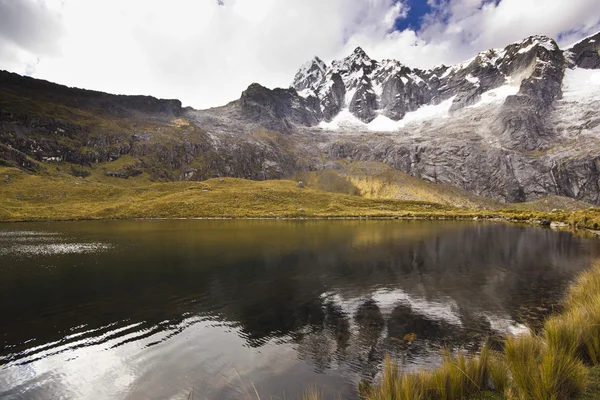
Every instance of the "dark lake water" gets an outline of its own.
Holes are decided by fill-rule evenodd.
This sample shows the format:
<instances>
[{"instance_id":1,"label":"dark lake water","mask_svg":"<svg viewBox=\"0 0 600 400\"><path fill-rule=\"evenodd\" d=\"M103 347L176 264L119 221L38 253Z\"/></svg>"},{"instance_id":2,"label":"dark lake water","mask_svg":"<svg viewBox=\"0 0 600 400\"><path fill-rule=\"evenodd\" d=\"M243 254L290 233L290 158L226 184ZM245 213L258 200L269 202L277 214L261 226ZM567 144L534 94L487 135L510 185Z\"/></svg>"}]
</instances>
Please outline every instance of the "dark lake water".
<instances>
[{"instance_id":1,"label":"dark lake water","mask_svg":"<svg viewBox=\"0 0 600 400\"><path fill-rule=\"evenodd\" d=\"M600 240L577 237L570 233L514 225L483 223L373 221L127 221L0 224L0 399L188 399L193 389L195 399L251 399L255 387L262 398L295 399L310 382L329 394L355 399L357 382L361 377L371 378L377 373L386 354L390 354L407 369L433 366L440 361L440 348L477 350L483 338L535 329L556 304L570 280L600 254ZM402 340L407 333L417 334L417 340L409 345Z\"/></svg>"}]
</instances>

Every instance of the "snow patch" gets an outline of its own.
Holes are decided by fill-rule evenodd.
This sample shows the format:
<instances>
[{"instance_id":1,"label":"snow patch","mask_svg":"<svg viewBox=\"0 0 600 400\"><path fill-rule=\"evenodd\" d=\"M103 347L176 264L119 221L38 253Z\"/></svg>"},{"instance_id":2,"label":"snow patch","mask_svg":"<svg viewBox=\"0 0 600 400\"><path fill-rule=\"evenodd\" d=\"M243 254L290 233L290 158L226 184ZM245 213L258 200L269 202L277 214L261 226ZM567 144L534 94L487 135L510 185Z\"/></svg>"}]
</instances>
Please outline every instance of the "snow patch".
<instances>
[{"instance_id":1,"label":"snow patch","mask_svg":"<svg viewBox=\"0 0 600 400\"><path fill-rule=\"evenodd\" d=\"M316 98L316 95L313 89L308 88L297 92L300 97L307 98L310 96L315 96Z\"/></svg>"},{"instance_id":2,"label":"snow patch","mask_svg":"<svg viewBox=\"0 0 600 400\"><path fill-rule=\"evenodd\" d=\"M400 121L395 121L383 115L379 115L367 125L368 129L372 131L386 132L399 130L409 124L421 122L433 119L445 118L449 116L449 110L455 97L453 97L437 105L425 105L412 112L408 112Z\"/></svg>"},{"instance_id":3,"label":"snow patch","mask_svg":"<svg viewBox=\"0 0 600 400\"><path fill-rule=\"evenodd\" d=\"M453 72L456 72L461 70L469 66L473 61L476 57L473 57L463 62L450 67L444 72L440 78L442 79L448 76Z\"/></svg>"},{"instance_id":4,"label":"snow patch","mask_svg":"<svg viewBox=\"0 0 600 400\"><path fill-rule=\"evenodd\" d=\"M323 121L319 124L319 128L326 130L337 130L342 128L367 129L370 131L385 132L395 131L409 124L421 122L433 119L445 118L449 116L449 110L455 97L453 97L437 105L425 105L414 111L406 114L403 119L399 121L395 121L383 115L379 115L372 121L368 124L361 121L350 112L348 108L342 109L338 115L330 122Z\"/></svg>"},{"instance_id":5,"label":"snow patch","mask_svg":"<svg viewBox=\"0 0 600 400\"><path fill-rule=\"evenodd\" d=\"M556 48L554 44L550 41L546 40L543 40L538 43L541 45L541 46L550 51L554 51Z\"/></svg>"},{"instance_id":6,"label":"snow patch","mask_svg":"<svg viewBox=\"0 0 600 400\"><path fill-rule=\"evenodd\" d=\"M354 88L346 91L344 101L346 106L349 106L357 90L358 89Z\"/></svg>"},{"instance_id":7,"label":"snow patch","mask_svg":"<svg viewBox=\"0 0 600 400\"><path fill-rule=\"evenodd\" d=\"M531 50L538 45L544 48L549 51L553 51L557 49L553 42L549 38L538 36L534 36L524 40L519 44L522 44L531 39L533 39L531 44L525 48L518 51L518 55L519 54L525 53Z\"/></svg>"},{"instance_id":8,"label":"snow patch","mask_svg":"<svg viewBox=\"0 0 600 400\"><path fill-rule=\"evenodd\" d=\"M469 108L475 108L487 104L503 102L508 96L515 95L519 92L519 86L507 84L491 90L482 93L480 101L470 106Z\"/></svg>"},{"instance_id":9,"label":"snow patch","mask_svg":"<svg viewBox=\"0 0 600 400\"><path fill-rule=\"evenodd\" d=\"M377 83L373 83L372 85L374 92L379 99L382 95L383 91L383 87L382 85Z\"/></svg>"},{"instance_id":10,"label":"snow patch","mask_svg":"<svg viewBox=\"0 0 600 400\"><path fill-rule=\"evenodd\" d=\"M408 76L414 81L418 84L423 83L425 83L425 81L419 76L414 73L410 73Z\"/></svg>"},{"instance_id":11,"label":"snow patch","mask_svg":"<svg viewBox=\"0 0 600 400\"><path fill-rule=\"evenodd\" d=\"M364 127L367 125L361 121L357 118L350 112L348 108L343 108L337 116L335 116L331 122L322 121L319 125L320 128L326 130L337 130L341 128L350 127Z\"/></svg>"},{"instance_id":12,"label":"snow patch","mask_svg":"<svg viewBox=\"0 0 600 400\"><path fill-rule=\"evenodd\" d=\"M479 78L474 76L470 74L469 74L464 78L468 81L476 86L478 86L480 85L480 81Z\"/></svg>"},{"instance_id":13,"label":"snow patch","mask_svg":"<svg viewBox=\"0 0 600 400\"><path fill-rule=\"evenodd\" d=\"M562 87L563 95L563 101L572 101L583 102L600 101L600 70L586 69L577 68L575 69L566 69Z\"/></svg>"},{"instance_id":14,"label":"snow patch","mask_svg":"<svg viewBox=\"0 0 600 400\"><path fill-rule=\"evenodd\" d=\"M394 131L398 129L400 121L395 121L389 118L384 115L380 114L372 121L368 125L368 129L372 131L385 132Z\"/></svg>"},{"instance_id":15,"label":"snow patch","mask_svg":"<svg viewBox=\"0 0 600 400\"><path fill-rule=\"evenodd\" d=\"M523 54L528 52L534 48L538 43L534 41L533 43L528 46L524 48L519 50L517 53L519 54Z\"/></svg>"}]
</instances>

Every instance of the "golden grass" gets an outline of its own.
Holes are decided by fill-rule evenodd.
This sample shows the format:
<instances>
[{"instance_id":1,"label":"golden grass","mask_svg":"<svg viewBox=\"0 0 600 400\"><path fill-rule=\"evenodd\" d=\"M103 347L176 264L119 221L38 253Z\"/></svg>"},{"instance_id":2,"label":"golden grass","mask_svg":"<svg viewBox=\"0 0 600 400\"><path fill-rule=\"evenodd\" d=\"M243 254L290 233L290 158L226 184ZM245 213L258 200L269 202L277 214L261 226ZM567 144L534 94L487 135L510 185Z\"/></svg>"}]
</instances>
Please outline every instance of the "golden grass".
<instances>
[{"instance_id":1,"label":"golden grass","mask_svg":"<svg viewBox=\"0 0 600 400\"><path fill-rule=\"evenodd\" d=\"M565 348L558 348L550 345L547 338L532 336L523 336L515 338L509 338L506 343L505 351L512 383L509 397L524 400L534 399L545 400L571 399L580 394L585 390L587 382L587 373L582 361L578 358L570 345Z\"/></svg>"},{"instance_id":2,"label":"golden grass","mask_svg":"<svg viewBox=\"0 0 600 400\"><path fill-rule=\"evenodd\" d=\"M502 206L497 202L468 192L462 189L448 185L430 183L394 169L385 163L378 162L354 161L350 162L336 161L340 169L332 169L317 171L297 173L294 177L295 180L301 180L311 187L326 191L358 195L371 199L384 199L401 200L424 201L436 203L454 207L462 207L474 209L481 208L496 209Z\"/></svg>"},{"instance_id":3,"label":"golden grass","mask_svg":"<svg viewBox=\"0 0 600 400\"><path fill-rule=\"evenodd\" d=\"M46 175L29 175L13 168L0 168L0 178L8 175L8 182L0 179L0 221L130 218L257 217L373 217L441 215L451 209L434 203L367 199L355 196L326 192L308 188L299 188L293 181L252 181L234 178L216 179L200 182L141 183L137 178L125 179L112 178L119 184L110 184L58 173L54 176Z\"/></svg>"},{"instance_id":4,"label":"golden grass","mask_svg":"<svg viewBox=\"0 0 600 400\"><path fill-rule=\"evenodd\" d=\"M359 391L362 398L372 400L418 400L422 399L451 400L463 399L482 394L490 385L490 359L493 353L486 345L479 355L474 357L468 357L463 354L452 356L449 352L445 353L442 365L431 371L421 371L403 374L399 367L391 361L390 357L386 358L380 385L376 386L371 386L363 382L359 387Z\"/></svg>"},{"instance_id":5,"label":"golden grass","mask_svg":"<svg viewBox=\"0 0 600 400\"><path fill-rule=\"evenodd\" d=\"M59 165L41 175L31 175L14 168L0 166L0 221L78 220L89 219L167 218L355 218L360 217L414 219L500 219L510 221L548 223L552 221L566 222L576 226L583 227L600 220L600 210L561 211L548 213L517 210L509 207L501 210L468 209L424 201L367 198L355 195L326 191L310 187L299 188L296 182L288 180L255 181L233 178L213 179L201 182L152 182L146 173L131 179L122 179L105 176L105 172L127 167L135 163L134 159L124 157L112 163L101 164L93 169L89 168L90 176L83 178L70 175L70 164Z\"/></svg>"}]
</instances>

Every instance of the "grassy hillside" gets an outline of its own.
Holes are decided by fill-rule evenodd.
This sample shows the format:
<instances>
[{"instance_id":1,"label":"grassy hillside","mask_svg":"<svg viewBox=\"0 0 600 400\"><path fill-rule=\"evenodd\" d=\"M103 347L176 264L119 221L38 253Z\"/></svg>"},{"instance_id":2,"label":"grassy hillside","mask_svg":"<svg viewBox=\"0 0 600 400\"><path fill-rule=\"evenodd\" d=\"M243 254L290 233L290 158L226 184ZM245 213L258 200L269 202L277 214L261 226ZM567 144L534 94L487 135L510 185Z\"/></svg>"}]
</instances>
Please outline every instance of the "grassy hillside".
<instances>
[{"instance_id":1,"label":"grassy hillside","mask_svg":"<svg viewBox=\"0 0 600 400\"><path fill-rule=\"evenodd\" d=\"M103 177L97 180L92 176L80 178L60 173L53 175L30 175L13 168L0 168L0 221L64 219L141 218L226 217L314 217L385 216L419 214L438 214L449 212L451 208L432 203L367 199L356 196L326 192L309 188L300 188L293 181L253 181L233 178L215 179L202 182L183 182L151 183L143 176L127 179Z\"/></svg>"},{"instance_id":2,"label":"grassy hillside","mask_svg":"<svg viewBox=\"0 0 600 400\"><path fill-rule=\"evenodd\" d=\"M596 229L600 226L600 209L591 209L540 211L535 203L517 205L502 205L483 198L479 204L477 196L461 193L458 189L430 184L397 174L403 183L394 192L391 184L379 185L375 177L368 185L366 177L362 185L352 185L352 178L340 180L341 175L336 175L338 184L356 191L352 194L322 190L323 179L321 175L308 175L308 185L300 189L294 180L255 181L233 178L218 178L200 182L156 182L146 173L127 179L106 176L105 172L124 166L133 160L123 157L114 162L91 167L79 167L74 170L70 164L55 165L43 173L35 175L26 173L16 168L0 167L0 221L107 219L145 218L245 218L276 218L379 217L383 218L488 219L497 218L514 221L525 221L548 224L552 221L563 222L574 226ZM384 195L390 193L412 193L403 199L394 199L392 195ZM446 192L452 201L442 204L427 200L442 200ZM375 198L379 192L383 198Z\"/></svg>"},{"instance_id":3,"label":"grassy hillside","mask_svg":"<svg viewBox=\"0 0 600 400\"><path fill-rule=\"evenodd\" d=\"M388 165L380 162L350 162L338 161L338 169L330 169L323 171L315 171L296 174L295 179L304 181L308 186L327 191L359 195L369 199L383 199L413 201L426 201L454 207L471 208L481 208L496 209L501 208L501 204L493 200L479 196L453 186L430 183L394 169Z\"/></svg>"}]
</instances>

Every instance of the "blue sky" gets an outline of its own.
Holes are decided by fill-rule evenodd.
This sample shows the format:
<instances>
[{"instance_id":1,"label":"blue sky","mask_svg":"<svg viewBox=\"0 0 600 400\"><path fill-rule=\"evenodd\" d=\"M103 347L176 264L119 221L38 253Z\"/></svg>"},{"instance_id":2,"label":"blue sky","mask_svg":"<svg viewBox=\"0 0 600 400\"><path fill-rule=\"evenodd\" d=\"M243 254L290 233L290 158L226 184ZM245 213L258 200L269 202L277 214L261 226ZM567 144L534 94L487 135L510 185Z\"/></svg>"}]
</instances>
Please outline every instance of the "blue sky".
<instances>
[{"instance_id":1,"label":"blue sky","mask_svg":"<svg viewBox=\"0 0 600 400\"><path fill-rule=\"evenodd\" d=\"M426 0L407 0L402 3L409 7L409 10L406 18L398 18L394 25L396 30L401 31L407 29L417 30L420 28L423 17L431 11L431 8Z\"/></svg>"}]
</instances>

